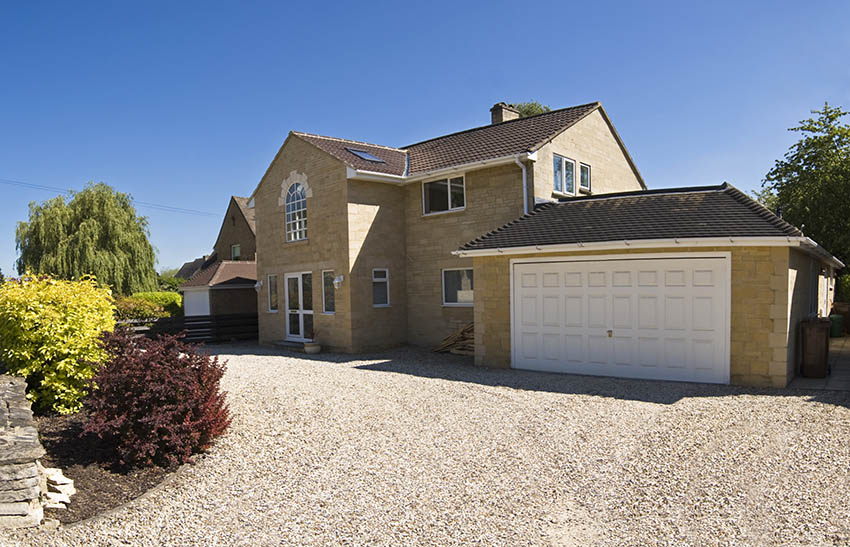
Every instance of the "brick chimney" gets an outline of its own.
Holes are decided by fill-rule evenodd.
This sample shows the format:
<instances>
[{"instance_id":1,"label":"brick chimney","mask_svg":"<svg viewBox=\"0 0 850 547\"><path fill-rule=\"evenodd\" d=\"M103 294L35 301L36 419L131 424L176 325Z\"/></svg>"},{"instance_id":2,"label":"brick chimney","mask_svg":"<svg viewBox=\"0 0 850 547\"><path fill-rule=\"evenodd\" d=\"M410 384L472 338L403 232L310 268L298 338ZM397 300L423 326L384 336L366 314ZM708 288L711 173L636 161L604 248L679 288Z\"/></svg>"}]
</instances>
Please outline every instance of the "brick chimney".
<instances>
[{"instance_id":1,"label":"brick chimney","mask_svg":"<svg viewBox=\"0 0 850 547\"><path fill-rule=\"evenodd\" d=\"M494 124L519 118L520 116L518 111L510 105L503 102L499 102L490 109L491 115L491 123Z\"/></svg>"}]
</instances>

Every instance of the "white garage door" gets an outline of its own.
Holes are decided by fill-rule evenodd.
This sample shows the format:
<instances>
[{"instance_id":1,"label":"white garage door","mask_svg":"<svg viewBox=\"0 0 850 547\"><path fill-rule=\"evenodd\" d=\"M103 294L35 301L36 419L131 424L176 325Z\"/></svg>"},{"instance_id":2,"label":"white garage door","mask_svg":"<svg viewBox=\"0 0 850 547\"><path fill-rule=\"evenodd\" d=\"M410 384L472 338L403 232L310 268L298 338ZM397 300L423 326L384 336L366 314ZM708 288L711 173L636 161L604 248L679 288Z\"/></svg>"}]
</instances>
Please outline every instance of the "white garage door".
<instances>
[{"instance_id":1,"label":"white garage door","mask_svg":"<svg viewBox=\"0 0 850 547\"><path fill-rule=\"evenodd\" d=\"M729 298L728 257L706 257L695 258L620 259L610 260L542 262L514 264L512 338L513 368L607 376L720 383L729 382L728 315Z\"/></svg>"},{"instance_id":2,"label":"white garage door","mask_svg":"<svg viewBox=\"0 0 850 547\"><path fill-rule=\"evenodd\" d=\"M185 290L183 298L184 316L205 316L210 315L209 289L202 289L200 290Z\"/></svg>"}]
</instances>

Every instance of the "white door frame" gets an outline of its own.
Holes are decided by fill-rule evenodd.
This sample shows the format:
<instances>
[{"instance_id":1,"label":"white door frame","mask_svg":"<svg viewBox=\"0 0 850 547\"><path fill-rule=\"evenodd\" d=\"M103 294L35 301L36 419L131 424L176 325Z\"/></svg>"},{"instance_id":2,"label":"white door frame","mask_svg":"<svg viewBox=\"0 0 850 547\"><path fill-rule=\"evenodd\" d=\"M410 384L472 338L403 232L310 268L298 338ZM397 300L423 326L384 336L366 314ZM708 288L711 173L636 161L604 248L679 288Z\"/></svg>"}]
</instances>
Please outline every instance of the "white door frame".
<instances>
[{"instance_id":1,"label":"white door frame","mask_svg":"<svg viewBox=\"0 0 850 547\"><path fill-rule=\"evenodd\" d=\"M695 251L689 252L654 253L628 253L597 255L579 255L530 258L510 258L509 275L510 330L511 360L510 367L514 368L517 346L515 342L514 319L515 319L514 276L515 265L525 263L572 262L583 262L629 260L720 258L724 258L726 274L724 302L726 302L724 347L722 351L722 355L725 362L726 380L727 385L731 380L731 256L731 252L727 251L717 252L704 252Z\"/></svg>"},{"instance_id":2,"label":"white door frame","mask_svg":"<svg viewBox=\"0 0 850 547\"><path fill-rule=\"evenodd\" d=\"M314 309L307 310L303 309L303 286L302 275L309 274L312 276L312 271L305 271L301 272L293 272L284 274L285 308L285 328L286 340L292 341L305 342L312 340L306 337L304 330L304 315L314 315ZM298 286L298 299L297 308L290 309L289 279L296 279ZM298 314L299 330L300 336L290 335L290 314Z\"/></svg>"}]
</instances>

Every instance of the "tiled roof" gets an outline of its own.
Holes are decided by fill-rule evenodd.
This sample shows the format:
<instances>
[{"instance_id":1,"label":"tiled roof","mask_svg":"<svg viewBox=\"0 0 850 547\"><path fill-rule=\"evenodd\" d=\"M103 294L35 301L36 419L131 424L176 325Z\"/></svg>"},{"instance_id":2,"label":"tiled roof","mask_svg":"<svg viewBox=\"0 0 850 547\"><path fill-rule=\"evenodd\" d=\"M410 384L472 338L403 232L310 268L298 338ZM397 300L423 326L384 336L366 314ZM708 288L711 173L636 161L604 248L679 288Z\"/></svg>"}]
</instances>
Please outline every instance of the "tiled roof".
<instances>
[{"instance_id":1,"label":"tiled roof","mask_svg":"<svg viewBox=\"0 0 850 547\"><path fill-rule=\"evenodd\" d=\"M248 197L232 196L246 220L252 232L256 235L255 208L247 206L251 198Z\"/></svg>"},{"instance_id":2,"label":"tiled roof","mask_svg":"<svg viewBox=\"0 0 850 547\"><path fill-rule=\"evenodd\" d=\"M235 284L242 284L255 283L257 279L256 266L256 261L219 261L198 272L189 280L180 287L180 288L210 286L223 286Z\"/></svg>"},{"instance_id":3,"label":"tiled roof","mask_svg":"<svg viewBox=\"0 0 850 547\"><path fill-rule=\"evenodd\" d=\"M801 231L774 214L734 187L725 183L719 186L642 191L566 199L557 203L542 204L532 212L462 246L461 251L581 243L681 238L748 237L773 237L802 236Z\"/></svg>"},{"instance_id":4,"label":"tiled roof","mask_svg":"<svg viewBox=\"0 0 850 547\"><path fill-rule=\"evenodd\" d=\"M574 124L599 107L599 102L561 109L545 113L480 127L440 137L403 147L410 152L410 174L424 172L494 158L534 151L558 134Z\"/></svg>"},{"instance_id":5,"label":"tiled roof","mask_svg":"<svg viewBox=\"0 0 850 547\"><path fill-rule=\"evenodd\" d=\"M407 156L405 150L356 141L323 136L293 131L293 134L316 146L352 167L356 169L394 175L405 175ZM383 163L366 160L349 151L349 149L362 150L382 159Z\"/></svg>"},{"instance_id":6,"label":"tiled roof","mask_svg":"<svg viewBox=\"0 0 850 547\"><path fill-rule=\"evenodd\" d=\"M196 272L202 268L207 258L208 257L200 257L191 261L184 263L180 268L175 275L175 277L183 279L188 279L192 277Z\"/></svg>"},{"instance_id":7,"label":"tiled roof","mask_svg":"<svg viewBox=\"0 0 850 547\"><path fill-rule=\"evenodd\" d=\"M394 148L356 141L296 132L292 133L356 169L400 176L417 174L459 165L534 151L565 130L601 106L599 101L504 122L479 127L439 137L400 148ZM365 160L353 153L349 149L363 150L381 159L384 163Z\"/></svg>"}]
</instances>

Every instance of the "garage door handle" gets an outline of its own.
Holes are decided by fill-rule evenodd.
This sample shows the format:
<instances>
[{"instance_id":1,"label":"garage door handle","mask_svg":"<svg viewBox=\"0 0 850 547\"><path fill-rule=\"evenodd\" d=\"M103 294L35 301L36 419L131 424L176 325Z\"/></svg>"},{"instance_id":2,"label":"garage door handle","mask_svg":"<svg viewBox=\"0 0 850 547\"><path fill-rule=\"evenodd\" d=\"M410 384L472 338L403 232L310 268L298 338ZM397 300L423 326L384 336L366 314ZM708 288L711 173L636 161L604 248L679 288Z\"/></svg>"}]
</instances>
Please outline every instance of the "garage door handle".
<instances>
[{"instance_id":1,"label":"garage door handle","mask_svg":"<svg viewBox=\"0 0 850 547\"><path fill-rule=\"evenodd\" d=\"M608 329L607 334L610 339L613 335L613 331L612 330L609 330Z\"/></svg>"}]
</instances>

